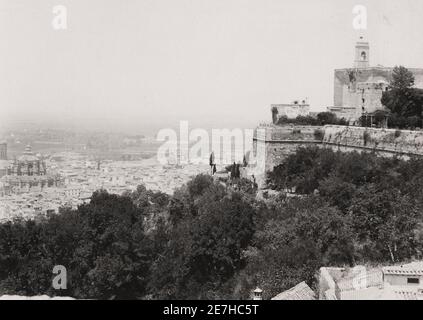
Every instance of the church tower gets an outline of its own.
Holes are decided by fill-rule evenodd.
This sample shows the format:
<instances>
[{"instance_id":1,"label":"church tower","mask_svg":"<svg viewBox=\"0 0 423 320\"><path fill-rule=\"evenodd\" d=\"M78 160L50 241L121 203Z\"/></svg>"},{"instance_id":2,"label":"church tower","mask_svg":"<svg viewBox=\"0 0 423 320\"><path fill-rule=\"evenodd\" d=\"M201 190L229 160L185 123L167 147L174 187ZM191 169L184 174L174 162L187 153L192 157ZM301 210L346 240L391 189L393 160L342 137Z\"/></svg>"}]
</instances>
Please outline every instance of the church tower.
<instances>
[{"instance_id":1,"label":"church tower","mask_svg":"<svg viewBox=\"0 0 423 320\"><path fill-rule=\"evenodd\" d=\"M369 66L369 43L365 41L363 41L363 37L360 37L360 41L357 42L355 48L355 60L354 67L357 68L368 68Z\"/></svg>"}]
</instances>

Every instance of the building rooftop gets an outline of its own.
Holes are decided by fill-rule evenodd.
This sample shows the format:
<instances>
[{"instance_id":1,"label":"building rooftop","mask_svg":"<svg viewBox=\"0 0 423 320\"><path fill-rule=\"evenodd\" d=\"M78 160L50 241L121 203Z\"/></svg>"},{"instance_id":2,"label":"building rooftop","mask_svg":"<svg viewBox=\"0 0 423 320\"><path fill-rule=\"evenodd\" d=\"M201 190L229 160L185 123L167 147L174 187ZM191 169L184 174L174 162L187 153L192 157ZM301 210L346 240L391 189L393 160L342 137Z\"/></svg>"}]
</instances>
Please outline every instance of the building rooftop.
<instances>
[{"instance_id":1,"label":"building rooftop","mask_svg":"<svg viewBox=\"0 0 423 320\"><path fill-rule=\"evenodd\" d=\"M311 288L304 282L302 282L290 289L279 294L271 299L272 300L316 300L315 295Z\"/></svg>"},{"instance_id":2,"label":"building rooftop","mask_svg":"<svg viewBox=\"0 0 423 320\"><path fill-rule=\"evenodd\" d=\"M420 262L414 262L407 264L396 266L391 266L383 267L382 270L384 274L401 275L423 275L423 262L418 261Z\"/></svg>"},{"instance_id":3,"label":"building rooftop","mask_svg":"<svg viewBox=\"0 0 423 320\"><path fill-rule=\"evenodd\" d=\"M39 161L40 159L33 153L30 145L28 145L25 148L25 152L24 150L23 155L18 158L18 161L25 162Z\"/></svg>"}]
</instances>

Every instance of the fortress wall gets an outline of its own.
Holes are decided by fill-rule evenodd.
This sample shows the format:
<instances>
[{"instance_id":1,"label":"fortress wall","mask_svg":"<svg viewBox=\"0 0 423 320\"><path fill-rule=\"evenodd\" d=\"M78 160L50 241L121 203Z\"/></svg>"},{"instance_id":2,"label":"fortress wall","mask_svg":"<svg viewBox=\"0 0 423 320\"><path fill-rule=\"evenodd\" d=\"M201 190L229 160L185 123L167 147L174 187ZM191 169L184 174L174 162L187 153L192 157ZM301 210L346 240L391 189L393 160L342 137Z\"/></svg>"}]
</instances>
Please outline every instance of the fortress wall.
<instances>
[{"instance_id":1,"label":"fortress wall","mask_svg":"<svg viewBox=\"0 0 423 320\"><path fill-rule=\"evenodd\" d=\"M300 147L315 145L322 147L330 148L335 151L348 152L354 151L361 152L373 152L380 156L389 157L396 155L407 159L412 156L423 156L423 131L415 131L388 129L383 129L341 126L326 126L322 128L307 126L295 127L296 132L301 131L301 133L294 133L294 128L284 127L263 127L257 129L257 133L254 138L253 147L256 162L248 167L243 174L246 177L254 176L259 186L262 187L265 185L266 174L284 161L286 157L293 153ZM316 140L314 134L316 130L324 130L323 140Z\"/></svg>"},{"instance_id":2,"label":"fortress wall","mask_svg":"<svg viewBox=\"0 0 423 320\"><path fill-rule=\"evenodd\" d=\"M295 153L299 147L305 147L309 145L321 145L321 141L301 140L296 141L292 140L276 141L259 141L261 140L255 142L257 152L255 165L248 168L243 173L244 177L251 177L253 174L257 183L260 187L264 186L267 174L280 164L291 154Z\"/></svg>"},{"instance_id":3,"label":"fortress wall","mask_svg":"<svg viewBox=\"0 0 423 320\"><path fill-rule=\"evenodd\" d=\"M316 144L321 144L320 142L312 141L305 141L297 140L299 141L285 140L287 141L282 141L267 143L265 143L266 152L265 167L264 173L268 171L272 171L274 167L278 166L280 164L291 154L295 153L298 148Z\"/></svg>"},{"instance_id":4,"label":"fortress wall","mask_svg":"<svg viewBox=\"0 0 423 320\"><path fill-rule=\"evenodd\" d=\"M392 155L394 154L408 156L416 155L423 156L423 131L415 131L388 129L365 128L359 127L337 126L325 126L325 131L323 144L338 148L343 151L347 151L351 149L359 151L374 151L384 155Z\"/></svg>"},{"instance_id":5,"label":"fortress wall","mask_svg":"<svg viewBox=\"0 0 423 320\"><path fill-rule=\"evenodd\" d=\"M264 185L266 177L266 173L273 170L274 167L282 163L287 156L295 152L299 146L303 146L304 147L311 144L321 144L321 141L315 141L315 130L323 130L323 127L303 126L270 126L268 127L261 127L257 128L254 136L253 147L253 153L255 157L255 163L251 164L243 173L244 177L251 177L254 175L259 186Z\"/></svg>"}]
</instances>

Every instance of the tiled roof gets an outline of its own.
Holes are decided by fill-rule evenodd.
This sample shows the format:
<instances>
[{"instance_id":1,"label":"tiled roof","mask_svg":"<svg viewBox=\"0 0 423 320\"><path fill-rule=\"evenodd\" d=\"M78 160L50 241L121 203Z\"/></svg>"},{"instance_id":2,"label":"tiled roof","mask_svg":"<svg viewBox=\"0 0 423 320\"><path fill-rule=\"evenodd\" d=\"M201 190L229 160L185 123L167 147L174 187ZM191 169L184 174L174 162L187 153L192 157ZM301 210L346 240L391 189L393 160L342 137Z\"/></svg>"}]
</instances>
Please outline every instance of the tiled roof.
<instances>
[{"instance_id":1,"label":"tiled roof","mask_svg":"<svg viewBox=\"0 0 423 320\"><path fill-rule=\"evenodd\" d=\"M393 300L395 299L387 298L381 298L381 296L384 292L384 290L376 287L369 287L371 288L367 288L356 290L354 290L344 291L340 293L340 297L337 299L344 300Z\"/></svg>"},{"instance_id":2,"label":"tiled roof","mask_svg":"<svg viewBox=\"0 0 423 320\"><path fill-rule=\"evenodd\" d=\"M405 291L395 291L395 293L398 298L398 300L422 300L422 296L421 294L417 292Z\"/></svg>"},{"instance_id":3,"label":"tiled roof","mask_svg":"<svg viewBox=\"0 0 423 320\"><path fill-rule=\"evenodd\" d=\"M272 300L316 300L314 292L311 289L305 282L301 282L301 283L290 289L279 294L271 299Z\"/></svg>"},{"instance_id":4,"label":"tiled roof","mask_svg":"<svg viewBox=\"0 0 423 320\"><path fill-rule=\"evenodd\" d=\"M398 266L393 266L383 267L382 269L384 274L403 275L423 275L423 262L415 262L411 263Z\"/></svg>"},{"instance_id":5,"label":"tiled roof","mask_svg":"<svg viewBox=\"0 0 423 320\"><path fill-rule=\"evenodd\" d=\"M423 294L420 293L412 288L404 286L393 286L387 285L383 288L379 288L375 287L358 290L351 291L341 292L341 300L423 300Z\"/></svg>"},{"instance_id":6,"label":"tiled roof","mask_svg":"<svg viewBox=\"0 0 423 320\"><path fill-rule=\"evenodd\" d=\"M392 286L388 284L387 284L383 290L383 294L381 296L380 300L423 300L423 294L415 288L407 286Z\"/></svg>"}]
</instances>

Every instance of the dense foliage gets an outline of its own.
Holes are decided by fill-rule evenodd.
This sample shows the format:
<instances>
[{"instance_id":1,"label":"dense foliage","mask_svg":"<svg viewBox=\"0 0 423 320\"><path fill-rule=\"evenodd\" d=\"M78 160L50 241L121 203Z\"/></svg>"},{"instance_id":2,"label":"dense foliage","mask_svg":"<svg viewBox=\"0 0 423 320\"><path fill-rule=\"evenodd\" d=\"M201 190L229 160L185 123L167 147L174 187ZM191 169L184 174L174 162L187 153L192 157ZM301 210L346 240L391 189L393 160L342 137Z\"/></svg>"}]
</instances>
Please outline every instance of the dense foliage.
<instances>
[{"instance_id":1,"label":"dense foliage","mask_svg":"<svg viewBox=\"0 0 423 320\"><path fill-rule=\"evenodd\" d=\"M146 192L142 187L130 196L111 195L104 191L95 192L92 196L90 204L82 205L77 210L63 209L60 214L43 218L38 221L15 221L0 225L0 293L31 295L43 294L60 295L69 295L81 298L128 298L145 295L150 263L155 259L158 252L151 236L147 236L143 228L150 215L159 209L167 196L159 193ZM67 268L68 284L67 290L57 291L52 288L53 269L54 265L63 265Z\"/></svg>"},{"instance_id":2,"label":"dense foliage","mask_svg":"<svg viewBox=\"0 0 423 320\"><path fill-rule=\"evenodd\" d=\"M387 91L383 92L381 101L383 105L387 107L389 111L389 116L388 127L403 129L407 128L412 129L419 127L422 128L423 114L423 89L413 88L415 80L413 73L404 67L400 66L394 68L391 81Z\"/></svg>"},{"instance_id":3,"label":"dense foliage","mask_svg":"<svg viewBox=\"0 0 423 320\"><path fill-rule=\"evenodd\" d=\"M175 191L172 196L150 191L140 185L136 191L119 196L100 191L93 194L91 202L73 210L64 208L61 213L33 221L17 221L0 224L0 293L31 295L41 294L74 296L80 298L123 299L204 299L248 299L252 289L259 285L264 291L264 297L269 298L303 281L314 287L316 271L322 266L333 266L402 261L414 257L420 258L423 247L423 196L420 191L423 186L423 161L378 158L372 154L340 153L318 148L300 148L270 174L269 185L276 190L289 190L291 194L280 192L278 196L264 199L257 195L256 187L248 180L234 178L224 184L208 175L199 175ZM54 290L51 285L53 265L64 265L68 272L68 289L61 291Z\"/></svg>"},{"instance_id":4,"label":"dense foliage","mask_svg":"<svg viewBox=\"0 0 423 320\"><path fill-rule=\"evenodd\" d=\"M295 189L296 193L324 200L323 203L340 212L348 226L349 233L353 235L348 240L349 247L355 248L351 251L354 259L375 262L381 262L388 261L395 262L414 257L420 257L423 243L416 237L420 232L422 221L423 198L420 191L423 186L423 161L419 159L413 159L405 161L394 158L379 158L372 154L347 153L335 152L330 149L308 148L300 148L297 153L289 156L283 164L275 168L269 178L269 182L273 188L280 190L290 190Z\"/></svg>"},{"instance_id":5,"label":"dense foliage","mask_svg":"<svg viewBox=\"0 0 423 320\"><path fill-rule=\"evenodd\" d=\"M334 113L328 112L322 112L318 113L316 117L310 115L306 116L298 116L294 119L290 119L286 116L276 117L273 123L280 125L288 124L303 125L317 126L330 125L348 125L348 122L343 118L339 119Z\"/></svg>"}]
</instances>

